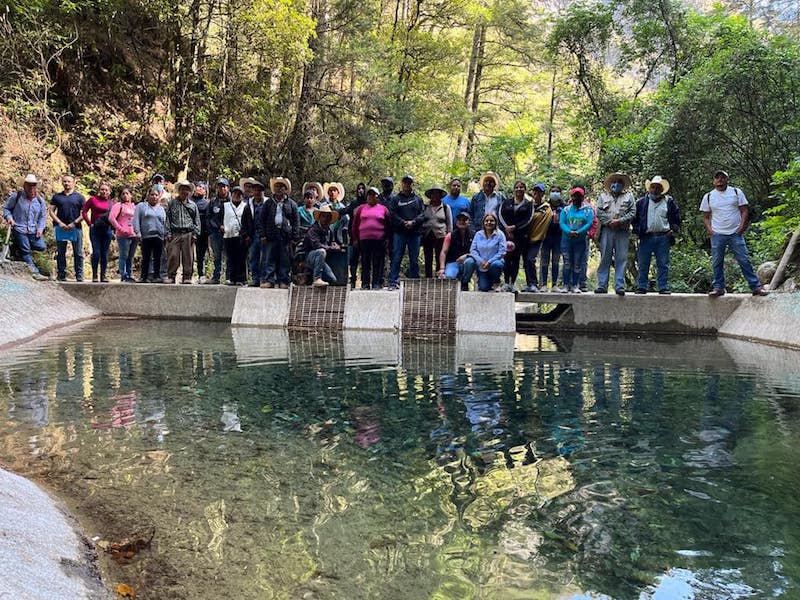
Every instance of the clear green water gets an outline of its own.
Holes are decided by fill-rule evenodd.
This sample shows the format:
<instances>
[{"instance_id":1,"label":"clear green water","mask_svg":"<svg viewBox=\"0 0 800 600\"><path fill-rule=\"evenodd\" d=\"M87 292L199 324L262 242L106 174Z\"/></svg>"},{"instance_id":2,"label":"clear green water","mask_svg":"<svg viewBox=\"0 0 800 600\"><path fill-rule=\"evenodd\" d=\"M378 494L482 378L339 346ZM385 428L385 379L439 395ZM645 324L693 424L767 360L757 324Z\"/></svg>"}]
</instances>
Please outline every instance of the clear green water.
<instances>
[{"instance_id":1,"label":"clear green water","mask_svg":"<svg viewBox=\"0 0 800 600\"><path fill-rule=\"evenodd\" d=\"M56 489L80 517L89 535L113 541L154 531L153 545L123 567L108 561L109 582L134 585L138 598L498 598L800 598L800 361L797 354L738 342L571 338L555 340L518 335L517 351L493 338L399 343L393 336L295 336L188 323L104 321L0 355L0 460Z\"/></svg>"}]
</instances>

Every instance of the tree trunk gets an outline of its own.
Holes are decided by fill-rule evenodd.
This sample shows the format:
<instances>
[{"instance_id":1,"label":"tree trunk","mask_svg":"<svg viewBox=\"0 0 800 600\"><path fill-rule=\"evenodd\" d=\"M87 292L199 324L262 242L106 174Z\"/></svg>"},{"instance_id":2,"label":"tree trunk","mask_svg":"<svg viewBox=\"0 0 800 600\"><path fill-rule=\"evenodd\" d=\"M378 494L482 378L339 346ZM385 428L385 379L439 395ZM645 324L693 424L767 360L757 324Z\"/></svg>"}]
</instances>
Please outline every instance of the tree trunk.
<instances>
[{"instance_id":1,"label":"tree trunk","mask_svg":"<svg viewBox=\"0 0 800 600\"><path fill-rule=\"evenodd\" d=\"M480 90L482 79L482 73L485 56L486 24L481 21L477 26L479 30L476 59L471 98L471 104L469 108L470 116L468 123L467 141L465 155L465 159L468 163L471 158L475 143L475 137L477 121L477 116L480 103Z\"/></svg>"}]
</instances>

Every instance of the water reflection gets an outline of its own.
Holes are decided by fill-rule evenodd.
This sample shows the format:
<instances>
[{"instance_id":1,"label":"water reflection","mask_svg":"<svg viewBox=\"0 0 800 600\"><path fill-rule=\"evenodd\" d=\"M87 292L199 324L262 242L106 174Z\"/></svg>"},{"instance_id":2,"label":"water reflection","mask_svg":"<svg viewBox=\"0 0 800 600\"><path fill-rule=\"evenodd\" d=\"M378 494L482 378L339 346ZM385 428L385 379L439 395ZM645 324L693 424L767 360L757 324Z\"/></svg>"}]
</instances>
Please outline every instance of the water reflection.
<instances>
[{"instance_id":1,"label":"water reflection","mask_svg":"<svg viewBox=\"0 0 800 600\"><path fill-rule=\"evenodd\" d=\"M791 357L772 355L768 372L737 358L752 353L714 341L568 337L508 339L490 336L423 342L403 340L391 333L299 334L210 324L105 322L0 357L0 458L23 472L43 477L69 497L103 539L121 539L136 531L157 530L153 548L114 574L137 585L143 598L383 597L424 598L600 596L618 598L659 597L687 589L699 599L797 593L800 576L800 507L796 498L800 384L781 365L792 365Z\"/></svg>"}]
</instances>

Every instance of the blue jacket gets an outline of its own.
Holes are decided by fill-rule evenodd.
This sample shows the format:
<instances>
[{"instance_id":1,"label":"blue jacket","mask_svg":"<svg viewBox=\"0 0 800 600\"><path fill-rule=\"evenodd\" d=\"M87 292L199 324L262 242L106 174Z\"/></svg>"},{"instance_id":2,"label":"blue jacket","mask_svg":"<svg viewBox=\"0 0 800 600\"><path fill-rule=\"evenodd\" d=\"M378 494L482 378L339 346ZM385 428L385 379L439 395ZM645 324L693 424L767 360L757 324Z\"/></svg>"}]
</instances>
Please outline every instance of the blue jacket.
<instances>
[{"instance_id":1,"label":"blue jacket","mask_svg":"<svg viewBox=\"0 0 800 600\"><path fill-rule=\"evenodd\" d=\"M482 228L482 221L485 215L486 199L485 192L481 191L471 197L469 208L469 212L472 226L476 231ZM499 198L496 212L499 212L502 205L506 198L502 192L496 190L495 193Z\"/></svg>"},{"instance_id":2,"label":"blue jacket","mask_svg":"<svg viewBox=\"0 0 800 600\"><path fill-rule=\"evenodd\" d=\"M473 238L470 250L470 256L477 262L487 261L491 262L503 258L506 252L506 238L502 231L497 230L487 239L483 229L479 229Z\"/></svg>"},{"instance_id":3,"label":"blue jacket","mask_svg":"<svg viewBox=\"0 0 800 600\"><path fill-rule=\"evenodd\" d=\"M585 238L592 225L594 217L594 212L591 206L585 205L576 209L573 204L570 204L562 210L560 216L560 227L562 231L562 239L569 239L569 233L574 230L579 234L578 237Z\"/></svg>"},{"instance_id":4,"label":"blue jacket","mask_svg":"<svg viewBox=\"0 0 800 600\"><path fill-rule=\"evenodd\" d=\"M633 221L633 231L640 237L646 234L648 226L647 217L648 210L649 194L645 195L636 202L636 215ZM671 230L675 233L680 229L681 223L681 219L680 210L672 196L666 194L665 199L667 203L667 217Z\"/></svg>"}]
</instances>

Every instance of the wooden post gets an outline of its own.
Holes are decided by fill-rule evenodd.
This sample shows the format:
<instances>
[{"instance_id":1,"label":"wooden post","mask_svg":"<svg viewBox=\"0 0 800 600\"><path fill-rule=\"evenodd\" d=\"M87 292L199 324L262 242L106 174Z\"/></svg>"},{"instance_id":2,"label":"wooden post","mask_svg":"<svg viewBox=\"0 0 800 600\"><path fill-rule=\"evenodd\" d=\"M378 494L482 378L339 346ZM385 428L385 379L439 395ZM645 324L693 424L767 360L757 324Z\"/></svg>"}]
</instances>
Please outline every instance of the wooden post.
<instances>
[{"instance_id":1,"label":"wooden post","mask_svg":"<svg viewBox=\"0 0 800 600\"><path fill-rule=\"evenodd\" d=\"M782 277L787 265L793 254L798 241L800 238L800 227L793 234L770 282L769 287L770 290L774 290L781 281Z\"/></svg>"}]
</instances>

